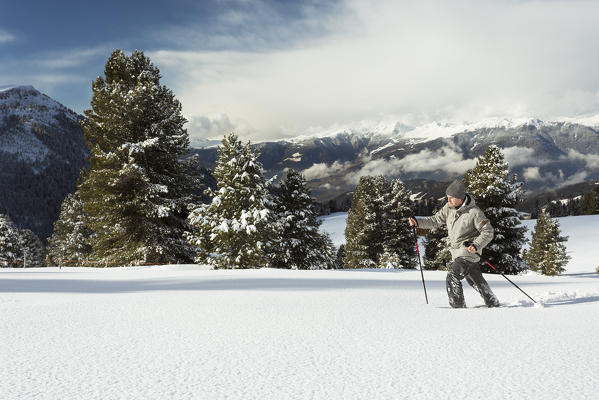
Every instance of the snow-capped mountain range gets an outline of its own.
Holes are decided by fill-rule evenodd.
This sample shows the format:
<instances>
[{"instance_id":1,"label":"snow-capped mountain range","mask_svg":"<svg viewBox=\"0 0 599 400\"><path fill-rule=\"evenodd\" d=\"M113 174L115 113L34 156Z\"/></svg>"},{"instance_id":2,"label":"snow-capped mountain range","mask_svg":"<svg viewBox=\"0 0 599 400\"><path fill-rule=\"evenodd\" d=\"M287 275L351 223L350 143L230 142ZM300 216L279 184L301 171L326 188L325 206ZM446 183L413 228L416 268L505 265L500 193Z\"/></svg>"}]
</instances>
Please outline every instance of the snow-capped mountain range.
<instances>
[{"instance_id":1,"label":"snow-capped mountain range","mask_svg":"<svg viewBox=\"0 0 599 400\"><path fill-rule=\"evenodd\" d=\"M309 134L298 136L289 141L296 142L301 142L311 139L336 136L340 133L348 133L373 137L377 136L395 138L411 139L417 142L425 142L440 138L447 138L459 133L476 131L482 129L512 129L524 126L534 126L538 128L545 126L566 123L599 128L599 114L589 116L573 118L562 117L551 121L546 121L536 118L487 118L476 121L435 121L423 123L402 121L402 117L387 117L379 121L362 121L353 125L337 125L326 129L314 130Z\"/></svg>"},{"instance_id":2,"label":"snow-capped mountain range","mask_svg":"<svg viewBox=\"0 0 599 400\"><path fill-rule=\"evenodd\" d=\"M301 170L309 181L317 198L326 200L353 189L360 176L378 174L401 178L405 181L423 179L441 181L447 181L460 176L475 165L476 160L491 143L501 146L512 171L525 183L525 189L531 194L554 189L571 184L599 178L599 115L593 117L579 118L564 118L557 121L544 121L537 119L490 119L474 123L430 123L419 126L411 126L392 120L371 124L365 123L355 128L347 127L281 141L257 143L265 169L272 174L283 175L286 168ZM196 149L208 169L212 166L216 155L216 148Z\"/></svg>"}]
</instances>

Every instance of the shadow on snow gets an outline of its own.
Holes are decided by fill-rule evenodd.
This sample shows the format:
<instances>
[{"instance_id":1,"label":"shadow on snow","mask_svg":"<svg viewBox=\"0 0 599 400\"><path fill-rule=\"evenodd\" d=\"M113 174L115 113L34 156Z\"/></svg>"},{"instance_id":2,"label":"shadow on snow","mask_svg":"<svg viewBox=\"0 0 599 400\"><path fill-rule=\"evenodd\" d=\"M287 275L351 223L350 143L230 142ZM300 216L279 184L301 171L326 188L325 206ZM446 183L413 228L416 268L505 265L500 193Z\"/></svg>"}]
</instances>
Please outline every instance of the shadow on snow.
<instances>
[{"instance_id":1,"label":"shadow on snow","mask_svg":"<svg viewBox=\"0 0 599 400\"><path fill-rule=\"evenodd\" d=\"M121 293L151 291L201 291L266 290L280 291L291 290L304 291L319 290L344 289L422 290L422 284L420 279L371 279L275 278L188 279L109 280L81 279L21 279L9 278L0 280L0 293L113 293ZM445 288L445 279L426 279L427 287L438 289ZM511 285L506 282L493 282L493 287ZM541 285L544 283L529 282L524 286Z\"/></svg>"}]
</instances>

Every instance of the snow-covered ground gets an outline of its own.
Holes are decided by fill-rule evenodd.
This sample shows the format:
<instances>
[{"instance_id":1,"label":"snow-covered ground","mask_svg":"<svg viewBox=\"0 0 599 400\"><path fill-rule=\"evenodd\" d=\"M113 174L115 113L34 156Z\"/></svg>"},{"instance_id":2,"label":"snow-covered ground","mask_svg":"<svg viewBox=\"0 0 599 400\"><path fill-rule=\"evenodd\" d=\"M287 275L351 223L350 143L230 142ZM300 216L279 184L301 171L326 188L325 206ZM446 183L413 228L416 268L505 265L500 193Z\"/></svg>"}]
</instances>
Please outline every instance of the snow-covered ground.
<instances>
[{"instance_id":1,"label":"snow-covered ground","mask_svg":"<svg viewBox=\"0 0 599 400\"><path fill-rule=\"evenodd\" d=\"M545 306L537 307L499 275L486 276L504 306L498 309L476 308L483 302L467 284L464 291L470 309L447 309L444 272L425 272L430 305L425 303L419 271L370 271L206 270L194 265L104 269L0 269L0 399L373 399L595 399L599 390L599 352L596 345L599 328L599 275L593 272L599 263L596 242L599 231L598 217L566 217L560 220L574 261L562 277L543 277L532 273L511 278ZM340 213L324 225L342 227Z\"/></svg>"}]
</instances>

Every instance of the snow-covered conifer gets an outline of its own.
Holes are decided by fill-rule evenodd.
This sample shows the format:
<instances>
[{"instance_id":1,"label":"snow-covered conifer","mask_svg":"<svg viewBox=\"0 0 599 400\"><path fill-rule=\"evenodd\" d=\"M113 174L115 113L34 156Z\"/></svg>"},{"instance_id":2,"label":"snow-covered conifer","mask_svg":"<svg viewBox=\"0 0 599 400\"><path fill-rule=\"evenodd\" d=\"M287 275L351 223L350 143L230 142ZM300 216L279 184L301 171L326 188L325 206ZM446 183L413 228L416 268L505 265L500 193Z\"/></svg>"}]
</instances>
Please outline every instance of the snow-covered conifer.
<instances>
[{"instance_id":1,"label":"snow-covered conifer","mask_svg":"<svg viewBox=\"0 0 599 400\"><path fill-rule=\"evenodd\" d=\"M352 268L361 267L387 267L392 264L402 268L414 268L416 264L415 251L411 237L411 229L405 219L410 216L413 204L410 198L410 193L399 180L390 181L382 176L363 176L360 180L355 190L352 205L349 211L345 233L346 240L345 255L345 265ZM379 261L386 254L382 265Z\"/></svg>"},{"instance_id":2,"label":"snow-covered conifer","mask_svg":"<svg viewBox=\"0 0 599 400\"><path fill-rule=\"evenodd\" d=\"M141 51L135 51L130 57L117 50L112 53L105 66L105 77L98 77L92 84L93 94L90 110L84 111L87 119L83 126L85 139L91 152L89 170L83 172L79 189L85 212L85 224L96 234L91 242L94 259L108 265L187 262L192 259L193 248L187 244L182 234L188 229L186 205L191 201L194 180L186 172L189 166L181 159L189 153L189 137L183 126L186 121L181 112L181 105L170 89L160 84L160 72Z\"/></svg>"},{"instance_id":3,"label":"snow-covered conifer","mask_svg":"<svg viewBox=\"0 0 599 400\"><path fill-rule=\"evenodd\" d=\"M341 244L337 251L336 255L336 259L335 268L339 269L344 268L345 259L346 255L345 248L345 244Z\"/></svg>"},{"instance_id":4,"label":"snow-covered conifer","mask_svg":"<svg viewBox=\"0 0 599 400\"><path fill-rule=\"evenodd\" d=\"M23 252L22 249L22 241L19 232L8 215L0 214L0 267L14 267L21 266Z\"/></svg>"},{"instance_id":5,"label":"snow-covered conifer","mask_svg":"<svg viewBox=\"0 0 599 400\"><path fill-rule=\"evenodd\" d=\"M552 276L560 274L565 271L565 266L568 262L570 258L566 253L566 249L564 244L560 242L555 242L550 244L544 259L541 265L541 273Z\"/></svg>"},{"instance_id":6,"label":"snow-covered conifer","mask_svg":"<svg viewBox=\"0 0 599 400\"><path fill-rule=\"evenodd\" d=\"M48 263L60 266L80 266L84 265L94 266L98 264L89 264L88 261L92 252L91 241L93 234L85 223L83 204L80 198L78 190L75 193L67 195L62 204L60 214L58 219L54 224L53 235L49 238L46 250L48 255Z\"/></svg>"},{"instance_id":7,"label":"snow-covered conifer","mask_svg":"<svg viewBox=\"0 0 599 400\"><path fill-rule=\"evenodd\" d=\"M384 250L383 245L385 236L382 223L382 211L380 201L376 201L383 196L381 185L382 177L362 176L359 181L354 192L352 204L348 212L347 223L345 230L346 245L345 250L345 266L349 268L355 268L374 267L378 266L379 259Z\"/></svg>"},{"instance_id":8,"label":"snow-covered conifer","mask_svg":"<svg viewBox=\"0 0 599 400\"><path fill-rule=\"evenodd\" d=\"M526 267L520 256L520 252L525 240L526 227L522 225L515 207L522 199L522 183L517 181L516 175L509 176L509 167L500 149L495 145L490 145L482 156L478 158L476 166L472 169L467 171L463 179L467 192L474 196L477 205L482 209L494 228L494 239L483 251L483 256L499 271L504 273L513 274L523 271ZM494 272L488 267L484 267L484 272Z\"/></svg>"},{"instance_id":9,"label":"snow-covered conifer","mask_svg":"<svg viewBox=\"0 0 599 400\"><path fill-rule=\"evenodd\" d=\"M382 207L383 214L381 221L383 225L384 239L384 253L388 254L396 263L396 268L415 268L417 265L416 252L412 237L412 230L406 220L413 214L414 203L411 199L411 193L398 178L390 182L385 180L383 184Z\"/></svg>"},{"instance_id":10,"label":"snow-covered conifer","mask_svg":"<svg viewBox=\"0 0 599 400\"><path fill-rule=\"evenodd\" d=\"M553 219L545 213L541 213L538 218L535 225L530 246L528 250L523 250L523 259L529 266L532 270L537 271L545 275L558 275L565 271L565 266L570 258L566 253L566 249L564 244L568 238L561 235L561 230L558 219Z\"/></svg>"},{"instance_id":11,"label":"snow-covered conifer","mask_svg":"<svg viewBox=\"0 0 599 400\"><path fill-rule=\"evenodd\" d=\"M43 244L34 232L28 229L19 230L19 233L21 240L23 252L23 266L30 268L34 268L45 267L45 253Z\"/></svg>"},{"instance_id":12,"label":"snow-covered conifer","mask_svg":"<svg viewBox=\"0 0 599 400\"><path fill-rule=\"evenodd\" d=\"M234 133L224 137L219 147L214 175L217 182L217 189L215 193L209 190L209 194L212 198L211 203L193 207L188 219L194 230L187 235L189 243L199 249L195 262L209 264L219 269L234 268L253 268L270 266L270 254L277 246L280 237L281 227L277 218L274 199L270 193L270 183L265 180L261 165L258 161L258 155L253 151L249 142L244 146Z\"/></svg>"},{"instance_id":13,"label":"snow-covered conifer","mask_svg":"<svg viewBox=\"0 0 599 400\"><path fill-rule=\"evenodd\" d=\"M294 170L289 170L284 180L281 184L281 195L277 202L278 215L283 227L279 247L272 255L272 265L279 268L304 269L320 269L329 268L334 265L336 254L327 233L318 231L322 222L317 217L312 205L313 201L310 191L306 186L306 182L302 174Z\"/></svg>"},{"instance_id":14,"label":"snow-covered conifer","mask_svg":"<svg viewBox=\"0 0 599 400\"><path fill-rule=\"evenodd\" d=\"M321 243L317 243L318 248L320 248L323 254L320 257L320 262L316 265L322 269L334 269L339 268L337 261L337 250L330 237L328 233L324 233L319 236L318 237Z\"/></svg>"}]
</instances>

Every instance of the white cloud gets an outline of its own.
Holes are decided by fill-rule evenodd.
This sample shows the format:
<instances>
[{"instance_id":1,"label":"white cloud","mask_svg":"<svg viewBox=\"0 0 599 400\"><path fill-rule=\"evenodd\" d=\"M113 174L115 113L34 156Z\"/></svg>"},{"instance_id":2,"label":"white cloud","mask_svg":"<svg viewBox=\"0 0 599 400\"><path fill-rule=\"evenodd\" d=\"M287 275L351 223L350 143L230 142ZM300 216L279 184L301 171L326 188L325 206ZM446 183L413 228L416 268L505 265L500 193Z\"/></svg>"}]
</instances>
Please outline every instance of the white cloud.
<instances>
[{"instance_id":1,"label":"white cloud","mask_svg":"<svg viewBox=\"0 0 599 400\"><path fill-rule=\"evenodd\" d=\"M449 147L444 147L440 149L432 151L428 149L423 150L418 153L409 155L398 161L398 163L404 171L408 172L429 171L442 170L455 175L459 175L464 173L469 169L474 167L476 163L476 159L464 159L463 154L457 149Z\"/></svg>"},{"instance_id":2,"label":"white cloud","mask_svg":"<svg viewBox=\"0 0 599 400\"><path fill-rule=\"evenodd\" d=\"M112 51L108 46L101 46L100 47L90 48L80 48L68 49L55 52L47 52L39 55L36 59L32 61L44 68L51 69L63 69L84 66L94 59L103 60L104 64Z\"/></svg>"},{"instance_id":3,"label":"white cloud","mask_svg":"<svg viewBox=\"0 0 599 400\"><path fill-rule=\"evenodd\" d=\"M17 37L15 35L1 29L0 30L0 44L13 42L16 41Z\"/></svg>"},{"instance_id":4,"label":"white cloud","mask_svg":"<svg viewBox=\"0 0 599 400\"><path fill-rule=\"evenodd\" d=\"M212 116L193 116L189 118L189 121L186 127L192 140L197 139L207 139L216 138L220 139L225 135L232 132L236 132L237 129L235 124L231 122L229 118L225 113Z\"/></svg>"},{"instance_id":5,"label":"white cloud","mask_svg":"<svg viewBox=\"0 0 599 400\"><path fill-rule=\"evenodd\" d=\"M344 178L345 181L352 184L358 184L360 177L365 176L383 175L386 176L397 176L400 171L399 167L397 164L397 160L392 159L388 160L382 159L376 159L368 162L358 171L347 174Z\"/></svg>"},{"instance_id":6,"label":"white cloud","mask_svg":"<svg viewBox=\"0 0 599 400\"><path fill-rule=\"evenodd\" d=\"M543 179L542 178L540 174L540 168L538 167L530 167L524 169L523 174L524 179L528 180L529 181L535 180L539 181Z\"/></svg>"},{"instance_id":7,"label":"white cloud","mask_svg":"<svg viewBox=\"0 0 599 400\"><path fill-rule=\"evenodd\" d=\"M511 169L512 168L522 165L530 164L534 151L533 149L523 147L515 146L513 147L509 147L502 149L505 159Z\"/></svg>"},{"instance_id":8,"label":"white cloud","mask_svg":"<svg viewBox=\"0 0 599 400\"><path fill-rule=\"evenodd\" d=\"M584 182L587 178L589 174L585 171L580 171L568 176L560 169L555 172L541 172L539 167L532 167L524 169L523 177L527 180L543 181L545 190L552 190L582 182Z\"/></svg>"},{"instance_id":9,"label":"white cloud","mask_svg":"<svg viewBox=\"0 0 599 400\"><path fill-rule=\"evenodd\" d=\"M368 160L359 171L350 173L344 178L348 183L357 184L360 177L370 175L398 176L402 173L438 171L443 171L452 176L458 176L463 174L469 169L473 168L476 163L476 159L465 159L459 150L449 147L445 147L433 151L426 149L414 154L410 154L401 159L393 158L388 160L382 159Z\"/></svg>"},{"instance_id":10,"label":"white cloud","mask_svg":"<svg viewBox=\"0 0 599 400\"><path fill-rule=\"evenodd\" d=\"M594 169L599 168L599 154L583 154L575 150L571 149L568 153L568 157L572 159L574 159L581 160L585 162L588 168Z\"/></svg>"},{"instance_id":11,"label":"white cloud","mask_svg":"<svg viewBox=\"0 0 599 400\"><path fill-rule=\"evenodd\" d=\"M434 1L388 1L368 2L348 0L334 19L321 20L312 15L314 24L329 24L328 34L284 48L214 52L203 51L191 48L185 51L157 51L150 54L183 103L187 115L226 113L232 120L243 119L253 130L254 138L275 138L287 133L302 133L311 126L329 126L351 120L372 119L381 115L426 114L432 119L454 117L458 119L475 120L492 116L553 118L558 115L577 115L599 109L599 52L599 27L594 16L599 15L599 3L588 1L518 1L460 0L456 2ZM230 24L244 19L243 15L224 16Z\"/></svg>"},{"instance_id":12,"label":"white cloud","mask_svg":"<svg viewBox=\"0 0 599 400\"><path fill-rule=\"evenodd\" d=\"M341 163L336 161L332 164L328 165L325 163L320 163L314 164L310 167L302 171L302 173L307 180L311 180L323 178L336 174L343 171L349 167L351 163Z\"/></svg>"},{"instance_id":13,"label":"white cloud","mask_svg":"<svg viewBox=\"0 0 599 400\"><path fill-rule=\"evenodd\" d=\"M567 186L586 181L588 174L586 171L581 171L569 176L566 178L563 177L563 173L561 174L562 180L556 180L557 186L558 188L561 187ZM562 173L561 169L559 172Z\"/></svg>"}]
</instances>

